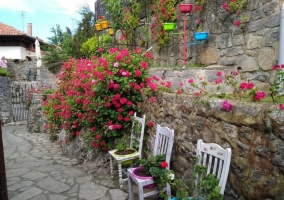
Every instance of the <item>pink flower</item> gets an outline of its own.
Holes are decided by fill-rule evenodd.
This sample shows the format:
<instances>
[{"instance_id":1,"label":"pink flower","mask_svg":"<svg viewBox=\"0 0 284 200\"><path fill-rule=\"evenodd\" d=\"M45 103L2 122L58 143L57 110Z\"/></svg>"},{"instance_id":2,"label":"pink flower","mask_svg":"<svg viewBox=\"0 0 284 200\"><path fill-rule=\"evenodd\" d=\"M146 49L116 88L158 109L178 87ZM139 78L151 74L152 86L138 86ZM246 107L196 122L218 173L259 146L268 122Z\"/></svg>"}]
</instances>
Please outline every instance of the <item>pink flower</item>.
<instances>
[{"instance_id":1,"label":"pink flower","mask_svg":"<svg viewBox=\"0 0 284 200\"><path fill-rule=\"evenodd\" d=\"M99 53L103 51L103 48L101 47L99 47L98 50Z\"/></svg>"},{"instance_id":2,"label":"pink flower","mask_svg":"<svg viewBox=\"0 0 284 200\"><path fill-rule=\"evenodd\" d=\"M182 94L182 91L180 90L177 91L178 94Z\"/></svg>"},{"instance_id":3,"label":"pink flower","mask_svg":"<svg viewBox=\"0 0 284 200\"><path fill-rule=\"evenodd\" d=\"M143 74L142 73L140 70L136 70L135 73L134 77L135 75L135 77L139 77Z\"/></svg>"},{"instance_id":4,"label":"pink flower","mask_svg":"<svg viewBox=\"0 0 284 200\"><path fill-rule=\"evenodd\" d=\"M182 86L184 85L183 82L180 82L179 85Z\"/></svg>"},{"instance_id":5,"label":"pink flower","mask_svg":"<svg viewBox=\"0 0 284 200\"><path fill-rule=\"evenodd\" d=\"M190 84L194 83L194 78L193 80L192 78L188 80L189 85Z\"/></svg>"},{"instance_id":6,"label":"pink flower","mask_svg":"<svg viewBox=\"0 0 284 200\"><path fill-rule=\"evenodd\" d=\"M236 76L240 73L237 71L233 71L231 72L232 76Z\"/></svg>"},{"instance_id":7,"label":"pink flower","mask_svg":"<svg viewBox=\"0 0 284 200\"><path fill-rule=\"evenodd\" d=\"M266 97L266 93L263 91L259 91L261 92L256 92L254 98L257 102L258 101Z\"/></svg>"},{"instance_id":8,"label":"pink flower","mask_svg":"<svg viewBox=\"0 0 284 200\"><path fill-rule=\"evenodd\" d=\"M121 115L118 116L118 121L122 121L123 120L123 116Z\"/></svg>"},{"instance_id":9,"label":"pink flower","mask_svg":"<svg viewBox=\"0 0 284 200\"><path fill-rule=\"evenodd\" d=\"M112 65L115 67L119 67L119 62L116 62Z\"/></svg>"},{"instance_id":10,"label":"pink flower","mask_svg":"<svg viewBox=\"0 0 284 200\"><path fill-rule=\"evenodd\" d=\"M228 100L224 100L222 103L222 108L226 111L230 111L232 107L232 104L229 103Z\"/></svg>"},{"instance_id":11,"label":"pink flower","mask_svg":"<svg viewBox=\"0 0 284 200\"><path fill-rule=\"evenodd\" d=\"M129 114L131 116L135 115L134 114L134 111L129 111L128 115Z\"/></svg>"},{"instance_id":12,"label":"pink flower","mask_svg":"<svg viewBox=\"0 0 284 200\"><path fill-rule=\"evenodd\" d=\"M196 11L200 11L201 10L201 6L197 5L195 8Z\"/></svg>"},{"instance_id":13,"label":"pink flower","mask_svg":"<svg viewBox=\"0 0 284 200\"><path fill-rule=\"evenodd\" d=\"M284 104L279 104L279 108L280 110L284 110Z\"/></svg>"},{"instance_id":14,"label":"pink flower","mask_svg":"<svg viewBox=\"0 0 284 200\"><path fill-rule=\"evenodd\" d=\"M151 97L150 100L151 103L156 101L156 97Z\"/></svg>"},{"instance_id":15,"label":"pink flower","mask_svg":"<svg viewBox=\"0 0 284 200\"><path fill-rule=\"evenodd\" d=\"M216 76L222 76L222 71L217 71L216 74Z\"/></svg>"},{"instance_id":16,"label":"pink flower","mask_svg":"<svg viewBox=\"0 0 284 200\"><path fill-rule=\"evenodd\" d=\"M220 83L222 83L223 79L221 78L219 78L215 80L215 84L218 85Z\"/></svg>"},{"instance_id":17,"label":"pink flower","mask_svg":"<svg viewBox=\"0 0 284 200\"><path fill-rule=\"evenodd\" d=\"M124 120L126 122L130 121L130 118L129 117L125 117Z\"/></svg>"}]
</instances>

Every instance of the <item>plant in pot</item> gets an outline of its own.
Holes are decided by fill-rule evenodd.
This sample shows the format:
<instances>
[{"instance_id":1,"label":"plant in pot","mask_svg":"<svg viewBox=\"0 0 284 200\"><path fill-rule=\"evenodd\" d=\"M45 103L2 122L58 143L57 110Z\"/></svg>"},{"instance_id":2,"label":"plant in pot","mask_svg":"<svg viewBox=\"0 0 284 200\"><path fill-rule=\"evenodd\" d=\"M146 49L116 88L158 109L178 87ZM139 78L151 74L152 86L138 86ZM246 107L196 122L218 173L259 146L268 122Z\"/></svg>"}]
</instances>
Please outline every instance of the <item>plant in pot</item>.
<instances>
[{"instance_id":1,"label":"plant in pot","mask_svg":"<svg viewBox=\"0 0 284 200\"><path fill-rule=\"evenodd\" d=\"M198 157L197 157L193 160L195 161L194 170L192 174L191 178L189 181L189 187L186 186L185 182L182 181L184 180L179 180L179 185L177 185L171 184L172 189L177 192L176 193L176 197L174 197L170 200L190 200L188 199L197 200L223 200L223 196L220 192L221 189L219 185L218 187L219 181L215 174L207 174L206 176L207 171L207 167L198 164Z\"/></svg>"},{"instance_id":2,"label":"plant in pot","mask_svg":"<svg viewBox=\"0 0 284 200\"><path fill-rule=\"evenodd\" d=\"M165 187L166 183L169 182L174 179L174 175L172 170L167 170L168 164L169 163L165 162L165 155L155 155L157 156L152 156L147 159L142 159L138 160L138 164L140 164L140 166L136 168L132 171L133 176L136 176L137 178L144 179L153 179L155 183L147 186L144 188L152 188L157 186L160 187Z\"/></svg>"},{"instance_id":3,"label":"plant in pot","mask_svg":"<svg viewBox=\"0 0 284 200\"><path fill-rule=\"evenodd\" d=\"M124 157L133 155L137 154L137 150L134 148L129 148L129 138L126 136L121 138L120 139L118 143L115 148L114 154L118 157ZM123 165L127 165L132 163L133 162L133 158L132 160L127 160L122 162L121 164Z\"/></svg>"},{"instance_id":4,"label":"plant in pot","mask_svg":"<svg viewBox=\"0 0 284 200\"><path fill-rule=\"evenodd\" d=\"M97 20L95 24L96 29L99 31L108 27L108 22L105 18L104 16L100 15L99 15Z\"/></svg>"},{"instance_id":5,"label":"plant in pot","mask_svg":"<svg viewBox=\"0 0 284 200\"><path fill-rule=\"evenodd\" d=\"M200 41L207 40L208 36L208 32L202 31L202 29L200 23L200 19L196 19L195 23L196 23L197 28L197 32L195 32L193 33L194 37L194 38L196 41Z\"/></svg>"}]
</instances>

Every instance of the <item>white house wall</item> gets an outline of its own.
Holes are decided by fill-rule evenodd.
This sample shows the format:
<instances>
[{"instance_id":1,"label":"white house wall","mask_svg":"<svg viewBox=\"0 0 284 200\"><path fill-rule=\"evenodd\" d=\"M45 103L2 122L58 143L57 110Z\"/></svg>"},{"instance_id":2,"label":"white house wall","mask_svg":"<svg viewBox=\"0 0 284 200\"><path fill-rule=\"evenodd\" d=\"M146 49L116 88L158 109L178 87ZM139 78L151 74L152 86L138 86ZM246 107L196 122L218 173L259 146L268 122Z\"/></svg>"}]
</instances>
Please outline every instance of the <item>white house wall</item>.
<instances>
[{"instance_id":1,"label":"white house wall","mask_svg":"<svg viewBox=\"0 0 284 200\"><path fill-rule=\"evenodd\" d=\"M35 52L32 52L25 49L27 48L15 46L1 46L0 49L0 57L5 56L5 58L10 59L26 59L26 56L33 57L35 57Z\"/></svg>"}]
</instances>

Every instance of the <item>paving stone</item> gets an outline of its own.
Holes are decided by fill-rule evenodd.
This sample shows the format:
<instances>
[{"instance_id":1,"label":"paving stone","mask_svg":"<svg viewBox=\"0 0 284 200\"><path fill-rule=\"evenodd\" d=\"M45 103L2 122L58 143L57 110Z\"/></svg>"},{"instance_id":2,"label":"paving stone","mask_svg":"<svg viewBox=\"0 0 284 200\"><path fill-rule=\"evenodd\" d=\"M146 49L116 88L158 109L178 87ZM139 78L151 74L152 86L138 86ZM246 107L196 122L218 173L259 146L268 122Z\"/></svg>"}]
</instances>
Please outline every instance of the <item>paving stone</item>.
<instances>
[{"instance_id":1,"label":"paving stone","mask_svg":"<svg viewBox=\"0 0 284 200\"><path fill-rule=\"evenodd\" d=\"M28 180L26 181L21 181L15 184L8 187L8 190L14 191L19 189L23 187L30 186L34 184L34 182Z\"/></svg>"},{"instance_id":2,"label":"paving stone","mask_svg":"<svg viewBox=\"0 0 284 200\"><path fill-rule=\"evenodd\" d=\"M11 200L27 200L31 199L31 198L36 196L42 193L43 190L42 190L38 188L34 187L32 188L31 188L17 195L10 199Z\"/></svg>"},{"instance_id":3,"label":"paving stone","mask_svg":"<svg viewBox=\"0 0 284 200\"><path fill-rule=\"evenodd\" d=\"M128 194L123 191L119 189L110 189L109 192L111 196L112 199L121 200L126 200L128 196Z\"/></svg>"},{"instance_id":4,"label":"paving stone","mask_svg":"<svg viewBox=\"0 0 284 200\"><path fill-rule=\"evenodd\" d=\"M22 168L18 168L20 169L16 169L6 170L6 176L7 178L12 177L18 177L25 174L30 171L30 169Z\"/></svg>"},{"instance_id":5,"label":"paving stone","mask_svg":"<svg viewBox=\"0 0 284 200\"><path fill-rule=\"evenodd\" d=\"M36 186L37 186L43 189L56 193L61 193L66 191L70 189L70 186L67 185L61 182L57 181L52 178L48 177L49 178L44 179L37 183L36 182Z\"/></svg>"},{"instance_id":6,"label":"paving stone","mask_svg":"<svg viewBox=\"0 0 284 200\"><path fill-rule=\"evenodd\" d=\"M79 185L76 185L70 189L67 193L70 194L74 193L78 191Z\"/></svg>"},{"instance_id":7,"label":"paving stone","mask_svg":"<svg viewBox=\"0 0 284 200\"><path fill-rule=\"evenodd\" d=\"M48 197L46 195L42 194L41 194L37 196L32 198L32 199L29 200L48 200Z\"/></svg>"},{"instance_id":8,"label":"paving stone","mask_svg":"<svg viewBox=\"0 0 284 200\"><path fill-rule=\"evenodd\" d=\"M92 176L90 174L89 176L79 177L76 178L76 182L79 184L85 183L91 181L92 180Z\"/></svg>"},{"instance_id":9,"label":"paving stone","mask_svg":"<svg viewBox=\"0 0 284 200\"><path fill-rule=\"evenodd\" d=\"M61 195L49 195L49 197L51 200L55 199L53 200L64 200L68 199L68 197Z\"/></svg>"},{"instance_id":10,"label":"paving stone","mask_svg":"<svg viewBox=\"0 0 284 200\"><path fill-rule=\"evenodd\" d=\"M108 189L109 188L103 187L105 186L96 185L95 183L91 182L87 182L80 186L80 188L79 197L88 200L93 200L101 198L105 196Z\"/></svg>"},{"instance_id":11,"label":"paving stone","mask_svg":"<svg viewBox=\"0 0 284 200\"><path fill-rule=\"evenodd\" d=\"M31 171L33 172L30 172L22 176L22 178L25 178L31 180L36 180L40 178L42 178L48 176L48 174L43 173L35 171Z\"/></svg>"}]
</instances>

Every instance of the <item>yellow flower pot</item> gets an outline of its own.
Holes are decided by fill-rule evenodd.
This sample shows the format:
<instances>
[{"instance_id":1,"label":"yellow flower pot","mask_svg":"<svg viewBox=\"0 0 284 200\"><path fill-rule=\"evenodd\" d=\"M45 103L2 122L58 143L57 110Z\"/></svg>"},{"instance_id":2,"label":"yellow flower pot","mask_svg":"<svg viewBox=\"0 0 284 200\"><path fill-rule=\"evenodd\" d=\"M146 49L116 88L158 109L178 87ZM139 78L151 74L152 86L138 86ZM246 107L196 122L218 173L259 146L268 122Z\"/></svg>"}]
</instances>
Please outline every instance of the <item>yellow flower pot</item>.
<instances>
[{"instance_id":1,"label":"yellow flower pot","mask_svg":"<svg viewBox=\"0 0 284 200\"><path fill-rule=\"evenodd\" d=\"M100 25L103 27L101 28L105 28L104 29L108 27L108 21L106 20L102 21L101 20Z\"/></svg>"},{"instance_id":2,"label":"yellow flower pot","mask_svg":"<svg viewBox=\"0 0 284 200\"><path fill-rule=\"evenodd\" d=\"M108 31L110 35L113 35L113 29L111 28L109 28Z\"/></svg>"},{"instance_id":3,"label":"yellow flower pot","mask_svg":"<svg viewBox=\"0 0 284 200\"><path fill-rule=\"evenodd\" d=\"M100 31L101 29L102 31L102 27L100 23L96 23L98 24L95 24L96 30Z\"/></svg>"}]
</instances>

